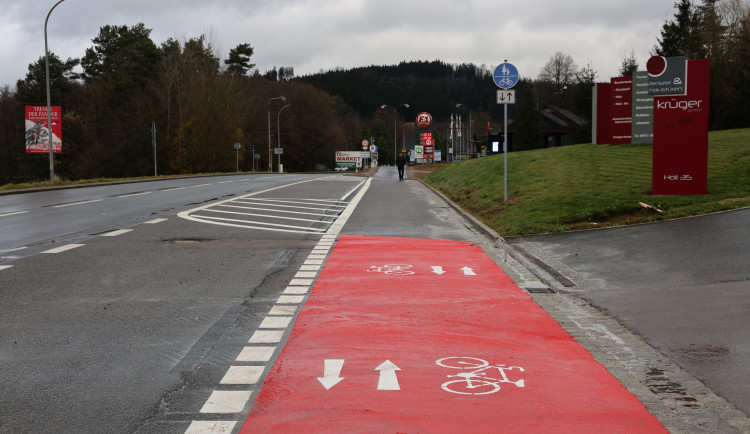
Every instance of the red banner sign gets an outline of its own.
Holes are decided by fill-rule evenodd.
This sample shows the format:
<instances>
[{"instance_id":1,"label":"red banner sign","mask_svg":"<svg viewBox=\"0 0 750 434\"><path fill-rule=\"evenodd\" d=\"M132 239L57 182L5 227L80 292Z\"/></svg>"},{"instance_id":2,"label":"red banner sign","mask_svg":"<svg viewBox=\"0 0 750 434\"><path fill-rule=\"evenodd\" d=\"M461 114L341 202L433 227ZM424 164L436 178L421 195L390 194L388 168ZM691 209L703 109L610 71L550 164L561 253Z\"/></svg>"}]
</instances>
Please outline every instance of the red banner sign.
<instances>
[{"instance_id":1,"label":"red banner sign","mask_svg":"<svg viewBox=\"0 0 750 434\"><path fill-rule=\"evenodd\" d=\"M619 77L611 79L611 118L610 131L611 137L610 144L622 144L631 143L632 127L632 77Z\"/></svg>"},{"instance_id":2,"label":"red banner sign","mask_svg":"<svg viewBox=\"0 0 750 434\"><path fill-rule=\"evenodd\" d=\"M49 153L50 133L48 126L47 106L25 106L25 143L26 153ZM54 153L62 153L62 137L61 106L52 106L51 118L52 122L51 135Z\"/></svg>"},{"instance_id":3,"label":"red banner sign","mask_svg":"<svg viewBox=\"0 0 750 434\"><path fill-rule=\"evenodd\" d=\"M710 61L705 59L687 61L687 95L659 96L654 97L654 132L652 186L654 195L701 195L707 193L708 131L709 115Z\"/></svg>"}]
</instances>

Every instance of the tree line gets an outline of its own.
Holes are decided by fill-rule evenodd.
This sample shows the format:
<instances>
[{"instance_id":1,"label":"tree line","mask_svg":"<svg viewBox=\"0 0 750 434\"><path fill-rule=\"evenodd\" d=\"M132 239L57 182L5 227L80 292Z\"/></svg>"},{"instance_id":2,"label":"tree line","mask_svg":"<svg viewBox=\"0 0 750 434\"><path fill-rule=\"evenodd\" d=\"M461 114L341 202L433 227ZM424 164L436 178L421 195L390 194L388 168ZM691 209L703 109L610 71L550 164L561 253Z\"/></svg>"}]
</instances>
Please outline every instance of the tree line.
<instances>
[{"instance_id":1,"label":"tree line","mask_svg":"<svg viewBox=\"0 0 750 434\"><path fill-rule=\"evenodd\" d=\"M150 37L151 30L138 23L133 26L103 26L81 59L62 60L51 52L50 65L52 104L62 106L63 154L55 156L56 173L67 179L154 175L154 159L151 132L152 124L156 124L156 159L159 175L234 171L238 161L240 170L269 169L269 148L284 147L283 162L285 167L297 171L314 171L316 163L333 167L335 152L344 141L345 124L355 117L340 99L305 83L292 81L293 69L282 67L261 75L249 61L254 50L246 43L229 51L229 57L222 62L209 34L181 41L171 38L157 46ZM24 105L46 105L45 60L43 56L30 66L26 77L17 82L15 91L7 86L0 88L0 184L45 179L45 169L48 165L48 156L26 154L24 144ZM238 156L234 143L243 145ZM261 159L255 160L252 147ZM271 154L275 170L277 158Z\"/></svg>"},{"instance_id":2,"label":"tree line","mask_svg":"<svg viewBox=\"0 0 750 434\"><path fill-rule=\"evenodd\" d=\"M276 67L262 74L251 62L254 49L248 44L239 44L222 61L210 34L179 41L171 38L157 46L144 24L129 26L103 26L81 58L62 60L52 53L50 59L52 103L63 107L63 155L56 155L56 173L67 179L153 175L154 162L150 127L156 123L158 173L163 174L233 171L237 162L233 144L240 142L239 169L269 169L268 147L284 147L283 164L288 170L307 171L333 167L335 150L357 150L362 139L376 138L384 163L394 160L394 123L398 142L408 131L404 128L420 111L430 111L436 122L435 138L445 151L446 133L451 116L461 117L465 127L471 118L473 140L481 141L488 123L495 129L501 125L502 107L496 104L492 70L487 65L451 64L439 61L402 62L396 65L331 70L296 78L292 67ZM747 115L750 102L750 9L747 0L679 0L674 17L665 20L651 54L711 59L711 129L750 127ZM580 68L570 56L559 51L550 57L536 78L523 77L516 86L518 104L509 107L509 118L516 122L516 150L544 147L539 110L550 104L567 109L586 119L591 119L591 89L598 76L591 63ZM48 161L44 156L24 154L23 105L46 105L44 57L39 58L14 88L0 86L0 184L43 179L48 175ZM629 75L646 65L631 52L622 59L620 75ZM586 126L571 131L576 142L590 142L590 129ZM254 160L252 145L261 160Z\"/></svg>"}]
</instances>

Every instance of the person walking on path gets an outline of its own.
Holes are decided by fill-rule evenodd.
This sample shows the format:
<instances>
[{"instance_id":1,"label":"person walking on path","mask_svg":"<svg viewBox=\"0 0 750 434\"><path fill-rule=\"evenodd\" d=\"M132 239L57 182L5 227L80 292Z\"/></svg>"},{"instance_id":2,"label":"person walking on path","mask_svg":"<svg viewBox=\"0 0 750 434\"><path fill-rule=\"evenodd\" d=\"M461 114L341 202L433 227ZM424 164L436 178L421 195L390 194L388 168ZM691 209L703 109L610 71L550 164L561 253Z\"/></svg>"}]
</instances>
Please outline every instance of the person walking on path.
<instances>
[{"instance_id":1,"label":"person walking on path","mask_svg":"<svg viewBox=\"0 0 750 434\"><path fill-rule=\"evenodd\" d=\"M396 163L398 170L399 177L399 181L403 181L404 177L404 169L406 164L406 160L402 153L399 153L397 159L396 158Z\"/></svg>"}]
</instances>

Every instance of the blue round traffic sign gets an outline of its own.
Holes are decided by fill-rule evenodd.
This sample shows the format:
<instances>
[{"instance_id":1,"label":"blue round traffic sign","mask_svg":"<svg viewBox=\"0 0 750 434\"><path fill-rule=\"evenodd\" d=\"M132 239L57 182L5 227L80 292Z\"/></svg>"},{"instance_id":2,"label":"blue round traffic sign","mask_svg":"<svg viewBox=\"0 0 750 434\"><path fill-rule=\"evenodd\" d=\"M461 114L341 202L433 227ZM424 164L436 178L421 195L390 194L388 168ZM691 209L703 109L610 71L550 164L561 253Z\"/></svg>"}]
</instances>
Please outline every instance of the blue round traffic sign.
<instances>
[{"instance_id":1,"label":"blue round traffic sign","mask_svg":"<svg viewBox=\"0 0 750 434\"><path fill-rule=\"evenodd\" d=\"M497 86L503 89L509 89L515 86L519 80L519 76L518 71L515 66L509 63L502 63L496 67L493 76L494 81Z\"/></svg>"}]
</instances>

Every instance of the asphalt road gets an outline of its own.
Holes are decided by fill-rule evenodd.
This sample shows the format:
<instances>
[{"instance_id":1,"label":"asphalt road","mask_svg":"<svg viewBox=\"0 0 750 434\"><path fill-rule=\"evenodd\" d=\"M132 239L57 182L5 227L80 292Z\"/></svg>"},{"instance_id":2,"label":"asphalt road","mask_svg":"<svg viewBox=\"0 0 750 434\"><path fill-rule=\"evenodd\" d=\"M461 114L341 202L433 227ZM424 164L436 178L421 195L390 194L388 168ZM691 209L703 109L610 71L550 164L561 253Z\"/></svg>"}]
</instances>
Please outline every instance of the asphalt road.
<instances>
[{"instance_id":1,"label":"asphalt road","mask_svg":"<svg viewBox=\"0 0 750 434\"><path fill-rule=\"evenodd\" d=\"M251 341L275 335L282 343L289 332L265 323L290 319L307 295L288 295L299 275L322 267L325 250L337 233L412 238L470 241L479 244L520 287L539 287L536 274L517 262L503 244L490 239L436 195L406 174L407 182L398 182L395 167L382 167L372 178L338 175L254 175L175 180L5 196L0 199L0 432L95 432L184 433L194 422L233 421L241 425L264 378L249 393L246 386L225 380ZM746 417L724 408L718 413L713 393L698 383L693 395L702 408L683 408L681 401L664 409L665 396L643 387L637 371L652 373L655 359L640 338L618 328L602 315L562 294L537 299L549 312L562 305L565 315L587 318L581 333L568 330L667 426L679 431L689 427L709 427L750 426ZM638 261L624 252L616 272L622 286L598 286L594 241L580 250L579 274L569 273L595 303L597 296L621 297L637 310L654 305L637 301L650 291L647 277L628 288L627 277L637 276ZM674 337L693 338L695 325L680 309L692 309L690 304L676 304L686 297L673 297L668 325L674 320ZM720 285L722 293L737 291L731 308L746 312L747 304L742 298L743 282L705 279L699 285ZM550 252L546 259L567 271L552 255L567 248L543 239L529 239L518 244ZM662 246L650 262L667 261L660 272L673 276L667 257L679 247ZM738 269L737 280L747 275L741 257L733 262L719 256L710 264ZM246 399L229 411L214 399L217 391ZM738 256L746 255L746 230L729 236ZM605 347L592 330L613 338L618 348ZM689 377L659 361L664 376ZM731 358L744 349L725 340ZM621 342L626 342L635 359L624 360ZM240 368L255 369L252 354ZM709 234L717 224L710 223L702 229ZM690 293L700 295L699 286L689 286ZM559 258L578 258L574 254L560 253ZM715 306L723 298L714 296L709 299ZM702 246L718 255L724 250ZM748 336L738 332L737 343ZM629 263L633 272L620 269ZM576 321L564 321L567 329ZM266 356L272 360L280 350Z\"/></svg>"},{"instance_id":2,"label":"asphalt road","mask_svg":"<svg viewBox=\"0 0 750 434\"><path fill-rule=\"evenodd\" d=\"M574 233L528 237L510 240L514 246L519 247L561 270L580 285L571 288L645 338L648 342L746 413L750 413L750 277L750 209L651 224Z\"/></svg>"}]
</instances>

